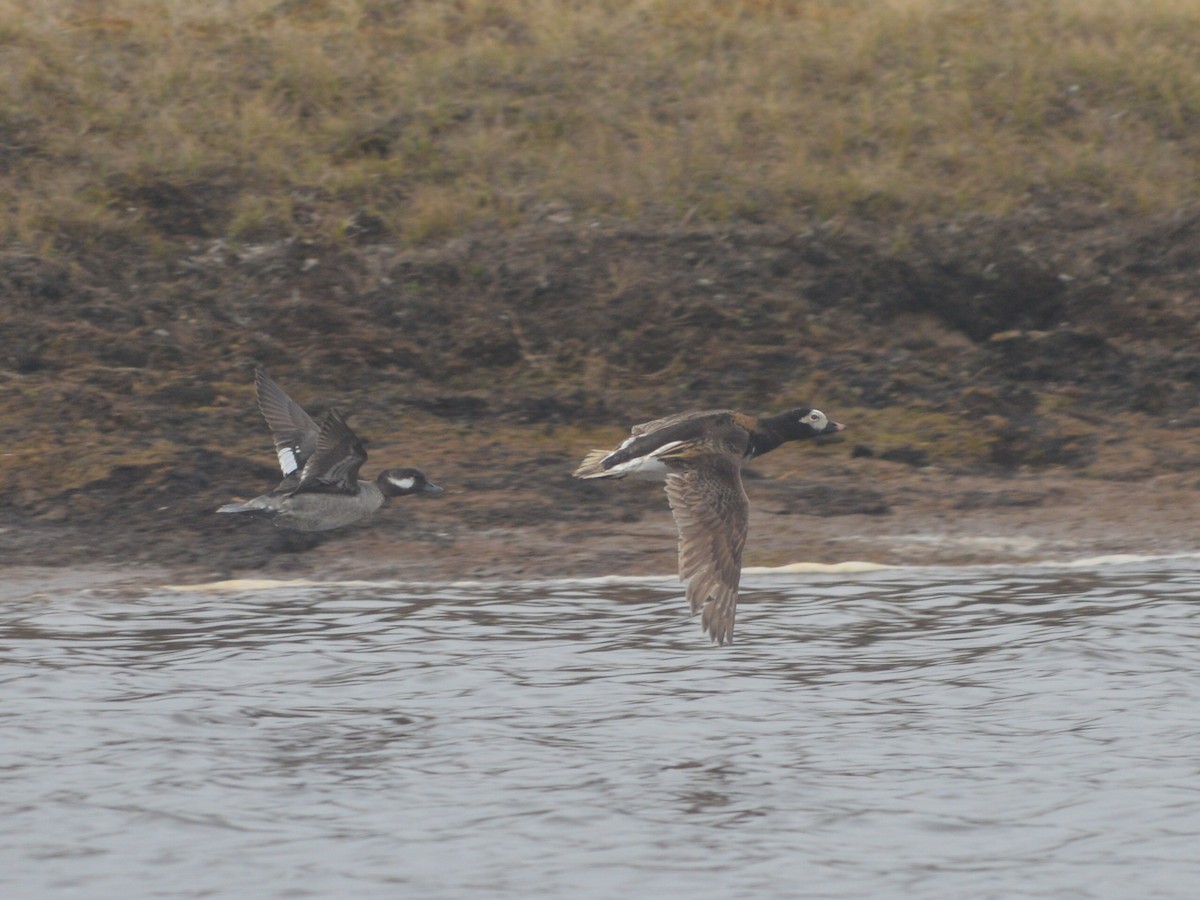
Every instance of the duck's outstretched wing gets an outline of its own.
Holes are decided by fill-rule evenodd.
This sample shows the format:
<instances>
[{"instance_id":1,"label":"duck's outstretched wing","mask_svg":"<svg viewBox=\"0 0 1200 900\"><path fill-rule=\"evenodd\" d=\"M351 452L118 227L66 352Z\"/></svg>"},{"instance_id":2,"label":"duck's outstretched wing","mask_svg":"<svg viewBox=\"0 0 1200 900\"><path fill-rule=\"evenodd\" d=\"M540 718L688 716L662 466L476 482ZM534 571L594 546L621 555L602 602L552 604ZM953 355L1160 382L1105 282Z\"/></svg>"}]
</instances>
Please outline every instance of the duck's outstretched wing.
<instances>
[{"instance_id":1,"label":"duck's outstretched wing","mask_svg":"<svg viewBox=\"0 0 1200 900\"><path fill-rule=\"evenodd\" d=\"M336 493L357 494L359 490L358 475L360 468L367 458L365 447L336 409L330 409L323 419L317 436L315 449L302 470L294 493Z\"/></svg>"},{"instance_id":2,"label":"duck's outstretched wing","mask_svg":"<svg viewBox=\"0 0 1200 900\"><path fill-rule=\"evenodd\" d=\"M649 422L636 425L631 428L631 436L629 440L661 430L683 421L693 421L724 414L731 414L733 410L692 410L666 416Z\"/></svg>"},{"instance_id":3,"label":"duck's outstretched wing","mask_svg":"<svg viewBox=\"0 0 1200 900\"><path fill-rule=\"evenodd\" d=\"M305 466L317 448L319 428L303 409L297 404L261 369L256 369L255 374L256 391L259 408L271 431L284 480L298 474Z\"/></svg>"},{"instance_id":4,"label":"duck's outstretched wing","mask_svg":"<svg viewBox=\"0 0 1200 900\"><path fill-rule=\"evenodd\" d=\"M692 613L701 612L702 626L716 643L723 644L732 640L741 569L741 560L748 530L749 503L741 481L738 460L723 454L694 458L685 469L670 472L666 482L666 492L679 533L679 578L687 583L687 596Z\"/></svg>"},{"instance_id":5,"label":"duck's outstretched wing","mask_svg":"<svg viewBox=\"0 0 1200 900\"><path fill-rule=\"evenodd\" d=\"M721 421L730 419L737 414L730 410L702 410L675 414L634 426L629 437L612 450L591 450L573 474L577 478L621 477L636 471L660 477L666 474L652 463L669 457L680 458L697 453L712 452L703 438L696 438L697 433L703 435L708 424L705 420ZM649 471L645 472L644 462L650 462Z\"/></svg>"}]
</instances>

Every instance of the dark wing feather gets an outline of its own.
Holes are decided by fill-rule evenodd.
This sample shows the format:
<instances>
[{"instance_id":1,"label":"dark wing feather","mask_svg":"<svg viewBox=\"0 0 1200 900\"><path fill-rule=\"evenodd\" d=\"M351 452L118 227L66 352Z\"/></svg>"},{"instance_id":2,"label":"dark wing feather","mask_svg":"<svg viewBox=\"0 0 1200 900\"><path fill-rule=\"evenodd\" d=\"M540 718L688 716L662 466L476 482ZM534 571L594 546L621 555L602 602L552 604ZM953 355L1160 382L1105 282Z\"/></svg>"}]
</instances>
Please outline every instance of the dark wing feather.
<instances>
[{"instance_id":1,"label":"dark wing feather","mask_svg":"<svg viewBox=\"0 0 1200 900\"><path fill-rule=\"evenodd\" d=\"M655 432L668 427L682 421L698 419L733 412L730 410L694 410L671 415L645 423L633 426L631 430L631 435L637 437Z\"/></svg>"},{"instance_id":2,"label":"dark wing feather","mask_svg":"<svg viewBox=\"0 0 1200 900\"><path fill-rule=\"evenodd\" d=\"M317 447L319 431L318 427L302 408L298 405L261 369L256 369L255 376L256 390L259 408L271 431L280 465L284 478L295 475L303 469Z\"/></svg>"},{"instance_id":3,"label":"dark wing feather","mask_svg":"<svg viewBox=\"0 0 1200 900\"><path fill-rule=\"evenodd\" d=\"M677 458L693 457L726 450L740 453L740 448L736 446L736 435L744 433L730 426L736 413L728 410L708 410L677 414L633 427L629 438L602 458L594 461L594 466L600 470L608 470L629 460L653 455L665 445L673 444L670 455ZM589 458L576 474L580 474L593 461Z\"/></svg>"},{"instance_id":4,"label":"dark wing feather","mask_svg":"<svg viewBox=\"0 0 1200 900\"><path fill-rule=\"evenodd\" d=\"M316 443L316 449L303 468L295 493L336 493L357 494L359 490L358 471L367 458L366 449L335 408L330 409L322 421Z\"/></svg>"},{"instance_id":5,"label":"dark wing feather","mask_svg":"<svg viewBox=\"0 0 1200 900\"><path fill-rule=\"evenodd\" d=\"M716 643L723 644L732 640L742 556L748 530L749 502L741 482L738 461L727 455L711 455L695 461L686 468L668 475L666 489L671 509L679 531L679 579L688 582L687 595L692 613L701 612L703 627Z\"/></svg>"}]
</instances>

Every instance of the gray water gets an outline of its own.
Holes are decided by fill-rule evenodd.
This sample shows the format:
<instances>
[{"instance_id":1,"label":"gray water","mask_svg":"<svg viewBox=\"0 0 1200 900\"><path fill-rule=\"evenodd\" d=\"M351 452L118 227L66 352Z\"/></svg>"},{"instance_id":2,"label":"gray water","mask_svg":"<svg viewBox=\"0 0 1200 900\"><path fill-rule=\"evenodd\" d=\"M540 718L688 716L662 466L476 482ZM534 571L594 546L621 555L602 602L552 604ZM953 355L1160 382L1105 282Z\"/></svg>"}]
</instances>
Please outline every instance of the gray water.
<instances>
[{"instance_id":1,"label":"gray water","mask_svg":"<svg viewBox=\"0 0 1200 900\"><path fill-rule=\"evenodd\" d=\"M1075 567L882 570L875 572L746 577L734 646L710 647L671 580L503 585L330 585L227 590L99 589L9 596L0 616L0 894L6 897L618 897L1193 897L1200 886L1200 567L1194 560Z\"/></svg>"}]
</instances>

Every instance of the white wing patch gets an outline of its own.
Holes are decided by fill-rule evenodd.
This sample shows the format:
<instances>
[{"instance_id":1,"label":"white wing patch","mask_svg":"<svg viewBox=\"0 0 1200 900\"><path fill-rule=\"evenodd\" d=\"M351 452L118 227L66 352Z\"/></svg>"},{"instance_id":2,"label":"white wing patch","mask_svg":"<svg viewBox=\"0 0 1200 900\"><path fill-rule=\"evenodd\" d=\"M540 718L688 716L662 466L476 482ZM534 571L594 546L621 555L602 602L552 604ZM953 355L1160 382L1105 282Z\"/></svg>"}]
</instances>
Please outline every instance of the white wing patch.
<instances>
[{"instance_id":1,"label":"white wing patch","mask_svg":"<svg viewBox=\"0 0 1200 900\"><path fill-rule=\"evenodd\" d=\"M658 457L668 454L676 448L684 444L684 441L671 441L657 448L647 455L634 458L618 464L609 469L607 474L616 474L633 477L639 480L659 481L665 479L671 470ZM610 457L634 439L632 438L610 453Z\"/></svg>"},{"instance_id":2,"label":"white wing patch","mask_svg":"<svg viewBox=\"0 0 1200 900\"><path fill-rule=\"evenodd\" d=\"M656 449L652 452L651 456L657 457L669 454L672 451L686 442L682 441L673 441L665 444Z\"/></svg>"},{"instance_id":3,"label":"white wing patch","mask_svg":"<svg viewBox=\"0 0 1200 900\"><path fill-rule=\"evenodd\" d=\"M277 454L282 472L285 477L294 473L298 469L296 458L292 449L288 447L283 447L278 449Z\"/></svg>"},{"instance_id":4,"label":"white wing patch","mask_svg":"<svg viewBox=\"0 0 1200 900\"><path fill-rule=\"evenodd\" d=\"M640 457L617 465L612 468L610 472L632 477L639 480L662 481L669 475L671 470L659 459L652 457Z\"/></svg>"},{"instance_id":5,"label":"white wing patch","mask_svg":"<svg viewBox=\"0 0 1200 900\"><path fill-rule=\"evenodd\" d=\"M615 453L625 448L634 441L636 440L641 436L635 434L627 438L611 452Z\"/></svg>"}]
</instances>

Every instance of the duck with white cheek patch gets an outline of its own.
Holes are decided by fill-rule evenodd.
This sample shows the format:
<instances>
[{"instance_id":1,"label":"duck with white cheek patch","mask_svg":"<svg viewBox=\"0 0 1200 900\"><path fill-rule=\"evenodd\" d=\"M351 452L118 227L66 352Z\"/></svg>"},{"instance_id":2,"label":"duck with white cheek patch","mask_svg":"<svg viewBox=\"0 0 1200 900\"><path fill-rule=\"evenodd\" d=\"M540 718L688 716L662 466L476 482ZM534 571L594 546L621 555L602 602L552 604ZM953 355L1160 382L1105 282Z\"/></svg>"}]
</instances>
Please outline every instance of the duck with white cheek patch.
<instances>
[{"instance_id":1,"label":"duck with white cheek patch","mask_svg":"<svg viewBox=\"0 0 1200 900\"><path fill-rule=\"evenodd\" d=\"M216 511L220 513L254 513L270 517L275 525L302 531L325 531L352 524L375 512L390 498L419 494L441 494L443 489L429 481L420 470L409 467L383 470L373 481L359 481L358 471L368 457L364 445L336 410L329 410L318 426L263 370L256 370L257 403L272 433L283 479L273 491L248 501L226 504Z\"/></svg>"},{"instance_id":2,"label":"duck with white cheek patch","mask_svg":"<svg viewBox=\"0 0 1200 900\"><path fill-rule=\"evenodd\" d=\"M674 415L633 427L630 437L613 450L593 450L572 474L583 479L631 477L648 480L665 480L668 499L679 533L679 577L688 584L686 592L692 613L701 612L702 628L720 645L732 640L742 558L748 530L749 504L740 475L741 465L788 442L841 432L846 426L830 421L822 411L802 406L770 417L753 417L731 410L694 411Z\"/></svg>"}]
</instances>

